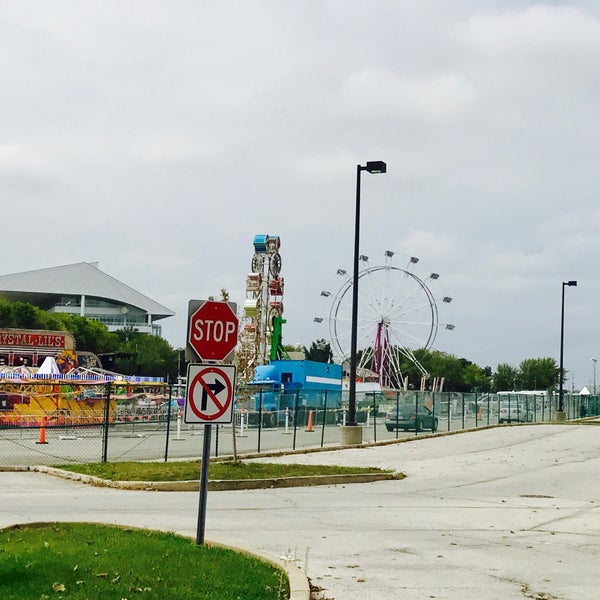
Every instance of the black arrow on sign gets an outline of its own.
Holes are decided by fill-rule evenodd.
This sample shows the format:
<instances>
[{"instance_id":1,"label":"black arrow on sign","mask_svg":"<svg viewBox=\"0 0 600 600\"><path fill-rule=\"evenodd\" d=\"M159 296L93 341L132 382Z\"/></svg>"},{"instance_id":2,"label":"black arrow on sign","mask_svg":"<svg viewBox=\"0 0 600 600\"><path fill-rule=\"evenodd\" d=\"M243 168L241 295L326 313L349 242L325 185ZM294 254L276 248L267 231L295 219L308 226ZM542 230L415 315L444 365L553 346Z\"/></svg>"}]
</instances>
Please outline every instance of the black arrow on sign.
<instances>
[{"instance_id":1,"label":"black arrow on sign","mask_svg":"<svg viewBox=\"0 0 600 600\"><path fill-rule=\"evenodd\" d=\"M216 396L227 387L218 379L215 379L214 383L210 384L206 384L203 388L201 402L201 411L207 411L208 389L212 392L215 397Z\"/></svg>"}]
</instances>

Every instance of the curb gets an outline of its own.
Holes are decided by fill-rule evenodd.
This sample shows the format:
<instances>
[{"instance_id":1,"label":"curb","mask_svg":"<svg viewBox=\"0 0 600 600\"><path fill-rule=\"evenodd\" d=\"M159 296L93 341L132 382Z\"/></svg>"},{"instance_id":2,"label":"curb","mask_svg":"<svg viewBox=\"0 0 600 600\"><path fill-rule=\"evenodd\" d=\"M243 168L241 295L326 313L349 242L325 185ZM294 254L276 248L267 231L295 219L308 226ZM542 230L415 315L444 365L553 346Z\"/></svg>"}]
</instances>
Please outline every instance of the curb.
<instances>
[{"instance_id":1,"label":"curb","mask_svg":"<svg viewBox=\"0 0 600 600\"><path fill-rule=\"evenodd\" d=\"M310 600L311 596L310 584L308 578L302 571L299 565L295 565L290 561L285 561L274 557L256 550L249 551L248 549L242 548L236 546L214 542L207 540L207 545L215 547L227 548L242 554L250 555L283 570L288 576L290 591L289 600Z\"/></svg>"},{"instance_id":2,"label":"curb","mask_svg":"<svg viewBox=\"0 0 600 600\"><path fill-rule=\"evenodd\" d=\"M272 556L256 550L250 551L244 548L237 547L233 545L214 542L206 540L205 544L210 547L217 547L231 550L240 554L253 557L279 568L287 574L290 589L289 600L310 600L311 592L308 577L303 573L298 565L294 565L289 561L283 561ZM13 529L21 524L13 524L5 527L0 527L0 531ZM124 530L127 526L122 525L113 525ZM16 468L11 471L24 471L30 469L22 469ZM25 525L31 525L34 523L26 523Z\"/></svg>"},{"instance_id":3,"label":"curb","mask_svg":"<svg viewBox=\"0 0 600 600\"><path fill-rule=\"evenodd\" d=\"M286 477L281 478L233 480L209 480L207 491L222 491L309 486L320 485L341 485L353 483L366 483L385 480L397 480L405 478L401 473L366 473L362 474L354 474ZM120 481L106 480L93 476L73 472L46 466L39 466L23 469L16 468L13 470L28 470L55 476L89 485L137 491L199 491L200 480L191 480L167 482L141 481Z\"/></svg>"}]
</instances>

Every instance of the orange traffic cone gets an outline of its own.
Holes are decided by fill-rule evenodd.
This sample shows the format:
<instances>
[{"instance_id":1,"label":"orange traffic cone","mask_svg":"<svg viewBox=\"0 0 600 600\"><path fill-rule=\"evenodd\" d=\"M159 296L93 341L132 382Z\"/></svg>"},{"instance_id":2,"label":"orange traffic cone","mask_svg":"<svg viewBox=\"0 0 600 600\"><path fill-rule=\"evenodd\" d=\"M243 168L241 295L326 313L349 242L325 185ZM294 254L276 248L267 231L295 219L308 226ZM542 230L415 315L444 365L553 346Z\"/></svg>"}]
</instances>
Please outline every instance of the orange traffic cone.
<instances>
[{"instance_id":1,"label":"orange traffic cone","mask_svg":"<svg viewBox=\"0 0 600 600\"><path fill-rule=\"evenodd\" d=\"M45 429L46 421L46 417L42 415L39 436L39 440L36 444L47 444L46 440Z\"/></svg>"},{"instance_id":2,"label":"orange traffic cone","mask_svg":"<svg viewBox=\"0 0 600 600\"><path fill-rule=\"evenodd\" d=\"M308 432L313 432L313 411L309 411L308 418L308 422L307 427L305 431Z\"/></svg>"}]
</instances>

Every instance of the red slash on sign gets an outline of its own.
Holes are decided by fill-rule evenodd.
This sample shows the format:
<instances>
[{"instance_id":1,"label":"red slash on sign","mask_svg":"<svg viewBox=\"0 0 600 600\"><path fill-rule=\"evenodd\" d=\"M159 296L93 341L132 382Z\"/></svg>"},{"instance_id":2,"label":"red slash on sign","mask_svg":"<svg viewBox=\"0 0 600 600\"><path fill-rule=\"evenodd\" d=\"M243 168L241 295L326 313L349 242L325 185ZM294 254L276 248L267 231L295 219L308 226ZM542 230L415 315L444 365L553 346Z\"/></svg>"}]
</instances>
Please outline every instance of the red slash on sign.
<instances>
[{"instance_id":1,"label":"red slash on sign","mask_svg":"<svg viewBox=\"0 0 600 600\"><path fill-rule=\"evenodd\" d=\"M233 392L235 381L235 367L231 365L212 365L191 363L188 367L187 381L188 381L184 419L184 423L231 423L233 412Z\"/></svg>"},{"instance_id":2,"label":"red slash on sign","mask_svg":"<svg viewBox=\"0 0 600 600\"><path fill-rule=\"evenodd\" d=\"M210 392L211 401L212 400L218 408L222 408L219 404L217 397L221 391L226 389L226 387L219 379L215 379L214 383L210 384L206 384L206 380L199 380L203 388L201 404L201 412L207 412L208 397Z\"/></svg>"}]
</instances>

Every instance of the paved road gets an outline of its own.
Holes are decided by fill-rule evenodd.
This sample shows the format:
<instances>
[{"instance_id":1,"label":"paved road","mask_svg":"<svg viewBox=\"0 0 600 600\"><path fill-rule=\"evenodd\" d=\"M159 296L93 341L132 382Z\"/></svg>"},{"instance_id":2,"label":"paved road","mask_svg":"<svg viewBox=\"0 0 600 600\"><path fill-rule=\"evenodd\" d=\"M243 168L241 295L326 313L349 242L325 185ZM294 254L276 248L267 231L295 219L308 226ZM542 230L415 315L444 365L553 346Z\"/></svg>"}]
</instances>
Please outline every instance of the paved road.
<instances>
[{"instance_id":1,"label":"paved road","mask_svg":"<svg viewBox=\"0 0 600 600\"><path fill-rule=\"evenodd\" d=\"M428 598L462 600L595 600L599 597L597 568L600 557L600 428L588 425L539 425L496 428L388 445L287 456L276 460L336 464L360 464L396 468L408 476L403 480L341 486L208 493L206 539L234 544L296 562L323 591L323 597L338 600L422 600ZM90 487L36 473L0 473L0 526L19 522L78 520L118 523L175 531L194 537L196 532L198 493L136 492Z\"/></svg>"}]
</instances>

